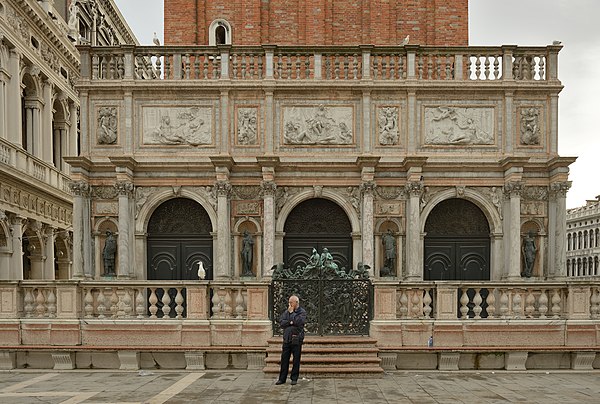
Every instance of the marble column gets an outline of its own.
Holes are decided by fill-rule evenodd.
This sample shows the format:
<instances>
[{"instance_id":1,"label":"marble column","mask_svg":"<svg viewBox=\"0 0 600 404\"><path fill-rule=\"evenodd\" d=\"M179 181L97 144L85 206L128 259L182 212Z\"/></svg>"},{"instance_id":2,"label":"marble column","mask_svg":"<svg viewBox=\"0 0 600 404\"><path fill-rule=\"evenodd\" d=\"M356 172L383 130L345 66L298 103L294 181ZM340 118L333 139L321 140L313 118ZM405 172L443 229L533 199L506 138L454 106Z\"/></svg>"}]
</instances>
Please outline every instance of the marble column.
<instances>
[{"instance_id":1,"label":"marble column","mask_svg":"<svg viewBox=\"0 0 600 404\"><path fill-rule=\"evenodd\" d=\"M408 196L406 214L406 273L407 275L406 280L413 281L422 279L422 257L420 253L422 249L420 245L421 241L420 222L420 198L423 192L423 181L410 181L405 185L405 189Z\"/></svg>"},{"instance_id":2,"label":"marble column","mask_svg":"<svg viewBox=\"0 0 600 404\"><path fill-rule=\"evenodd\" d=\"M8 279L13 280L23 280L23 251L22 246L23 228L26 218L16 215L11 215L8 216L12 238L12 254L9 272Z\"/></svg>"},{"instance_id":3,"label":"marble column","mask_svg":"<svg viewBox=\"0 0 600 404\"><path fill-rule=\"evenodd\" d=\"M370 267L370 276L374 276L375 270L374 247L374 226L373 222L374 212L374 193L376 185L374 181L368 181L362 183L360 187L362 198L362 213L361 217L362 221L362 263Z\"/></svg>"},{"instance_id":4,"label":"marble column","mask_svg":"<svg viewBox=\"0 0 600 404\"><path fill-rule=\"evenodd\" d=\"M41 150L39 150L38 155L42 160L50 164L53 164L54 152L56 146L54 145L53 126L53 95L54 85L46 79L43 83L43 100L44 104L41 109L40 116L39 143L41 146Z\"/></svg>"},{"instance_id":5,"label":"marble column","mask_svg":"<svg viewBox=\"0 0 600 404\"><path fill-rule=\"evenodd\" d=\"M49 280L55 280L55 248L54 250L55 243L55 232L56 228L52 226L44 225L42 229L42 233L44 238L44 242L42 244L44 250L43 254L45 257L43 264L43 271L42 279Z\"/></svg>"},{"instance_id":6,"label":"marble column","mask_svg":"<svg viewBox=\"0 0 600 404\"><path fill-rule=\"evenodd\" d=\"M567 230L566 219L566 195L571 186L571 181L565 181L563 182L555 182L550 184L549 213L549 249L548 253L549 265L549 269L548 278L563 278L567 276L566 269L566 234Z\"/></svg>"},{"instance_id":7,"label":"marble column","mask_svg":"<svg viewBox=\"0 0 600 404\"><path fill-rule=\"evenodd\" d=\"M19 52L11 49L9 59L8 68L11 79L8 83L6 101L7 99L7 120L8 140L14 144L22 147L21 125L22 119L21 100L22 96L22 92L20 80L20 68L22 56Z\"/></svg>"},{"instance_id":8,"label":"marble column","mask_svg":"<svg viewBox=\"0 0 600 404\"><path fill-rule=\"evenodd\" d=\"M229 200L232 188L230 181L220 180L215 183L215 188L217 192L217 223L218 227L217 232L216 270L214 271L216 278L231 278L231 253L230 220L230 211Z\"/></svg>"},{"instance_id":9,"label":"marble column","mask_svg":"<svg viewBox=\"0 0 600 404\"><path fill-rule=\"evenodd\" d=\"M7 98L7 92L8 84L10 80L8 76L2 71L0 71L0 139L7 139L8 135L7 124L7 115L8 117L7 108L8 101Z\"/></svg>"},{"instance_id":10,"label":"marble column","mask_svg":"<svg viewBox=\"0 0 600 404\"><path fill-rule=\"evenodd\" d=\"M73 200L73 271L72 275L73 279L84 279L87 275L91 273L91 263L86 261L86 251L91 248L91 221L90 217L89 202L91 189L88 183L84 181L70 183L70 188L74 195Z\"/></svg>"},{"instance_id":11,"label":"marble column","mask_svg":"<svg viewBox=\"0 0 600 404\"><path fill-rule=\"evenodd\" d=\"M522 259L521 248L521 195L524 189L522 181L510 181L505 184L504 189L507 198L508 212L504 215L505 227L505 250L506 262L508 266L506 276L507 280L516 280L521 278L521 263Z\"/></svg>"},{"instance_id":12,"label":"marble column","mask_svg":"<svg viewBox=\"0 0 600 404\"><path fill-rule=\"evenodd\" d=\"M68 128L68 137L65 141L66 146L65 151L65 156L78 156L78 140L77 117L77 105L73 102L69 102L69 115L70 125ZM67 174L71 172L70 166L68 164L64 167Z\"/></svg>"},{"instance_id":13,"label":"marble column","mask_svg":"<svg viewBox=\"0 0 600 404\"><path fill-rule=\"evenodd\" d=\"M130 247L132 236L132 231L133 227L132 222L133 217L132 212L132 205L134 188L134 184L129 181L118 181L115 185L118 195L118 230L117 253L117 259L118 263L117 274L117 279L127 279L131 278L130 269L132 266Z\"/></svg>"},{"instance_id":14,"label":"marble column","mask_svg":"<svg viewBox=\"0 0 600 404\"><path fill-rule=\"evenodd\" d=\"M263 193L263 252L262 271L257 271L257 273L261 273L263 277L269 275L270 270L274 264L275 238L275 195L277 187L273 181L263 181L261 185Z\"/></svg>"}]
</instances>

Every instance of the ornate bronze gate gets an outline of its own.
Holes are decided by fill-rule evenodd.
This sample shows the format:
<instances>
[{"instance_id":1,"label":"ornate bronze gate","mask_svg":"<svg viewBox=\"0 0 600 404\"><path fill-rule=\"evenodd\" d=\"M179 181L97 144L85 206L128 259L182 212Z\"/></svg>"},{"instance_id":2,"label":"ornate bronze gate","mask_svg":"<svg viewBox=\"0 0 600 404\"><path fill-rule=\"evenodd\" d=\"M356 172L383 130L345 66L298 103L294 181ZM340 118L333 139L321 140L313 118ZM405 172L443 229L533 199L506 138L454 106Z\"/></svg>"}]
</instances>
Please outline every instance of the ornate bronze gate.
<instances>
[{"instance_id":1,"label":"ornate bronze gate","mask_svg":"<svg viewBox=\"0 0 600 404\"><path fill-rule=\"evenodd\" d=\"M274 334L280 334L279 318L282 312L287 309L289 296L293 294L299 297L301 306L307 311L306 333L318 335L369 335L369 323L372 318L373 288L368 276L367 268L359 262L357 270L351 270L347 273L339 269L336 263L332 261L326 248L320 257L313 248L313 257L305 267L298 267L294 270L285 268L279 263L273 274L273 279L270 289L270 316L273 322Z\"/></svg>"}]
</instances>

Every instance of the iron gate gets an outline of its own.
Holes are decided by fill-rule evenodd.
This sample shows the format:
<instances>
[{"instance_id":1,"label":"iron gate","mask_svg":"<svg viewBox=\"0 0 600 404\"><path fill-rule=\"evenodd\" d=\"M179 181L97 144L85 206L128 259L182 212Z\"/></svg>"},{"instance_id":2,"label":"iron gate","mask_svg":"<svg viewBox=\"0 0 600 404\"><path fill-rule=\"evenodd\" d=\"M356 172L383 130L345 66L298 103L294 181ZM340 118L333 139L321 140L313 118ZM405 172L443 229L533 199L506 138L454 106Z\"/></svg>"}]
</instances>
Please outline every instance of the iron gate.
<instances>
[{"instance_id":1,"label":"iron gate","mask_svg":"<svg viewBox=\"0 0 600 404\"><path fill-rule=\"evenodd\" d=\"M287 309L289 296L294 294L299 297L301 306L307 311L307 319L305 328L306 334L321 335L369 335L369 323L372 318L373 287L369 279L273 279L270 289L270 314L273 324L274 334L280 335L279 317L283 311Z\"/></svg>"}]
</instances>

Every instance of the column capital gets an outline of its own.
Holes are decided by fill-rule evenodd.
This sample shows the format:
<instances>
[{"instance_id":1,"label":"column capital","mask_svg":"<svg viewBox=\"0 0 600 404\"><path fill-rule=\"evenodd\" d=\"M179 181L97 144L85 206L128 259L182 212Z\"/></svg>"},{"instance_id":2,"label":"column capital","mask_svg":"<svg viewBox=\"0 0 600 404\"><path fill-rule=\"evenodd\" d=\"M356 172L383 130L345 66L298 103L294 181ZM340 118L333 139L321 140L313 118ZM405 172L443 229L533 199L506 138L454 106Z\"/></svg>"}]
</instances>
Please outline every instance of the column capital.
<instances>
[{"instance_id":1,"label":"column capital","mask_svg":"<svg viewBox=\"0 0 600 404\"><path fill-rule=\"evenodd\" d=\"M133 183L129 181L118 181L113 185L116 190L119 196L128 196L128 197L132 196L135 188Z\"/></svg>"},{"instance_id":2,"label":"column capital","mask_svg":"<svg viewBox=\"0 0 600 404\"><path fill-rule=\"evenodd\" d=\"M230 182L225 180L220 180L215 182L215 188L217 196L224 196L229 197L232 191L232 187Z\"/></svg>"},{"instance_id":3,"label":"column capital","mask_svg":"<svg viewBox=\"0 0 600 404\"><path fill-rule=\"evenodd\" d=\"M550 195L553 197L566 197L566 195L572 184L572 182L570 181L564 181L560 182L554 182L550 184Z\"/></svg>"},{"instance_id":4,"label":"column capital","mask_svg":"<svg viewBox=\"0 0 600 404\"><path fill-rule=\"evenodd\" d=\"M522 181L509 181L507 182L506 182L503 189L504 189L504 193L509 197L517 196L521 196L525 189L524 184Z\"/></svg>"},{"instance_id":5,"label":"column capital","mask_svg":"<svg viewBox=\"0 0 600 404\"><path fill-rule=\"evenodd\" d=\"M264 197L265 196L275 196L276 190L277 190L277 186L275 182L273 181L262 181L261 184L261 189Z\"/></svg>"},{"instance_id":6,"label":"column capital","mask_svg":"<svg viewBox=\"0 0 600 404\"><path fill-rule=\"evenodd\" d=\"M375 182L376 181L365 181L360 184L359 188L361 192L362 195L368 194L369 195L373 195L377 186Z\"/></svg>"},{"instance_id":7,"label":"column capital","mask_svg":"<svg viewBox=\"0 0 600 404\"><path fill-rule=\"evenodd\" d=\"M76 196L85 197L89 197L91 193L91 188L88 182L84 181L74 181L69 183L69 188L74 195Z\"/></svg>"},{"instance_id":8,"label":"column capital","mask_svg":"<svg viewBox=\"0 0 600 404\"><path fill-rule=\"evenodd\" d=\"M419 197L423 193L424 187L424 182L422 181L410 181L405 184L405 192L411 196L415 196Z\"/></svg>"}]
</instances>

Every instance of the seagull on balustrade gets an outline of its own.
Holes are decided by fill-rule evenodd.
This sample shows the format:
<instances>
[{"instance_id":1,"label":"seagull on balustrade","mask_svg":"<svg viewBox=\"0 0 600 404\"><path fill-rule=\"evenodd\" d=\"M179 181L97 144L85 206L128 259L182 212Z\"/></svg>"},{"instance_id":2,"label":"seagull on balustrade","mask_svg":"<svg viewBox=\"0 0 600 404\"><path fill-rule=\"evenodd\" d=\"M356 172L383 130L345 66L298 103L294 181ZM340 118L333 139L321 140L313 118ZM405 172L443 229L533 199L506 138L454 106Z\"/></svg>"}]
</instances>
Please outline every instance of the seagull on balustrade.
<instances>
[{"instance_id":1,"label":"seagull on balustrade","mask_svg":"<svg viewBox=\"0 0 600 404\"><path fill-rule=\"evenodd\" d=\"M407 35L403 40L401 44L403 46L408 44L410 39L410 35Z\"/></svg>"},{"instance_id":2,"label":"seagull on balustrade","mask_svg":"<svg viewBox=\"0 0 600 404\"><path fill-rule=\"evenodd\" d=\"M160 46L160 41L157 36L157 34L158 33L154 32L153 41L154 45L159 46Z\"/></svg>"},{"instance_id":3,"label":"seagull on balustrade","mask_svg":"<svg viewBox=\"0 0 600 404\"><path fill-rule=\"evenodd\" d=\"M206 276L206 272L203 266L203 262L199 260L198 265L198 276L200 280L204 280Z\"/></svg>"},{"instance_id":4,"label":"seagull on balustrade","mask_svg":"<svg viewBox=\"0 0 600 404\"><path fill-rule=\"evenodd\" d=\"M552 45L561 45L562 43L562 42L558 40L554 40L552 43Z\"/></svg>"}]
</instances>

